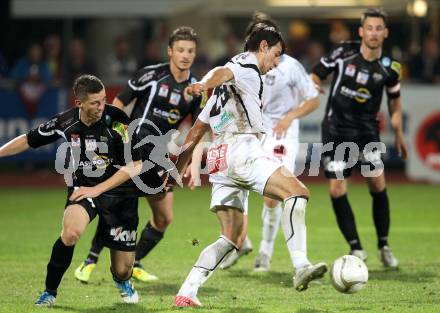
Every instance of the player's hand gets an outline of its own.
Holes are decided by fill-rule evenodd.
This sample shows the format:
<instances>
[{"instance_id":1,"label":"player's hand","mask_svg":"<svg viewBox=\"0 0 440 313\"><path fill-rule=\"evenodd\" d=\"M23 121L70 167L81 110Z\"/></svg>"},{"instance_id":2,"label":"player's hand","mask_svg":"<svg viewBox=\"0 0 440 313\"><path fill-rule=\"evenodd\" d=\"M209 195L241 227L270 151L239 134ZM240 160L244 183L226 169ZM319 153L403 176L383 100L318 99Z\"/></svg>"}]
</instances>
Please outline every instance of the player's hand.
<instances>
[{"instance_id":1,"label":"player's hand","mask_svg":"<svg viewBox=\"0 0 440 313\"><path fill-rule=\"evenodd\" d=\"M317 89L320 94L325 94L325 90L323 89L321 85L315 84L315 88Z\"/></svg>"},{"instance_id":2,"label":"player's hand","mask_svg":"<svg viewBox=\"0 0 440 313\"><path fill-rule=\"evenodd\" d=\"M273 129L273 132L276 138L277 139L281 139L285 137L288 129L290 127L291 123L291 121L287 120L283 118L284 119L279 120L277 124Z\"/></svg>"},{"instance_id":3,"label":"player's hand","mask_svg":"<svg viewBox=\"0 0 440 313\"><path fill-rule=\"evenodd\" d=\"M69 200L74 201L80 201L87 198L93 198L98 197L101 193L98 188L94 187L80 187L76 189L75 190L70 197Z\"/></svg>"},{"instance_id":4,"label":"player's hand","mask_svg":"<svg viewBox=\"0 0 440 313\"><path fill-rule=\"evenodd\" d=\"M185 178L189 178L188 182L187 186L191 189L189 190L193 190L197 187L201 186L201 182L200 175L193 175L191 166L188 166L185 172L184 176Z\"/></svg>"},{"instance_id":5,"label":"player's hand","mask_svg":"<svg viewBox=\"0 0 440 313\"><path fill-rule=\"evenodd\" d=\"M407 147L405 143L403 134L401 132L397 132L395 138L395 146L397 150L399 156L404 160L408 159L407 158L408 153L407 151Z\"/></svg>"},{"instance_id":6,"label":"player's hand","mask_svg":"<svg viewBox=\"0 0 440 313\"><path fill-rule=\"evenodd\" d=\"M192 84L185 88L184 93L185 95L192 96L198 96L206 89L204 84L200 82L195 82L197 83Z\"/></svg>"}]
</instances>

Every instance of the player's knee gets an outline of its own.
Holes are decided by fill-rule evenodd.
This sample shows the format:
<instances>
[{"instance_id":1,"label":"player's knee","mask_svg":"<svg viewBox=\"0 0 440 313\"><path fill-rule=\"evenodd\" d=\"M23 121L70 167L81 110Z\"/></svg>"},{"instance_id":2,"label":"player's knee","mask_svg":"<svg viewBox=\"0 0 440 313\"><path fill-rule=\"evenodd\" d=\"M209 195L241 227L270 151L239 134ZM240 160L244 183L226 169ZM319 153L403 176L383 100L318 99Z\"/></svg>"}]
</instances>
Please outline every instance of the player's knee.
<instances>
[{"instance_id":1,"label":"player's knee","mask_svg":"<svg viewBox=\"0 0 440 313\"><path fill-rule=\"evenodd\" d=\"M264 200L265 206L272 209L276 207L277 207L277 206L279 202L280 201L269 198L265 197Z\"/></svg>"},{"instance_id":2,"label":"player's knee","mask_svg":"<svg viewBox=\"0 0 440 313\"><path fill-rule=\"evenodd\" d=\"M168 226L172 223L173 217L171 216L160 216L154 218L154 223L158 231L164 232Z\"/></svg>"},{"instance_id":3,"label":"player's knee","mask_svg":"<svg viewBox=\"0 0 440 313\"><path fill-rule=\"evenodd\" d=\"M113 275L114 275L121 280L126 280L130 278L131 276L132 269L132 265L131 263L119 262L119 263L112 265L112 271Z\"/></svg>"},{"instance_id":4,"label":"player's knee","mask_svg":"<svg viewBox=\"0 0 440 313\"><path fill-rule=\"evenodd\" d=\"M329 191L332 198L338 198L346 194L346 188L344 186L340 185L332 185L331 187L330 185Z\"/></svg>"},{"instance_id":5,"label":"player's knee","mask_svg":"<svg viewBox=\"0 0 440 313\"><path fill-rule=\"evenodd\" d=\"M81 232L73 227L67 227L62 231L61 238L62 240L65 245L70 246L75 245L76 243L79 239L81 235Z\"/></svg>"}]
</instances>

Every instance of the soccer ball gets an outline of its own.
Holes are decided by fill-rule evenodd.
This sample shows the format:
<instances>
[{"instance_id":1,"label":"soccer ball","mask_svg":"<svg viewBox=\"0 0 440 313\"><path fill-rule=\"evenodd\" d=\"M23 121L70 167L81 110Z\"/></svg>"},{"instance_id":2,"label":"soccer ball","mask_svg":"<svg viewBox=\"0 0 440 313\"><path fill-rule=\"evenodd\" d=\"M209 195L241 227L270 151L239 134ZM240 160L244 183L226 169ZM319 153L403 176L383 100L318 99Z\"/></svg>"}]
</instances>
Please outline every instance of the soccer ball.
<instances>
[{"instance_id":1,"label":"soccer ball","mask_svg":"<svg viewBox=\"0 0 440 313\"><path fill-rule=\"evenodd\" d=\"M343 293L356 293L364 287L368 280L368 271L367 267L363 261L357 257L352 255L345 255L335 260L331 268L330 273L331 281L336 290Z\"/></svg>"}]
</instances>

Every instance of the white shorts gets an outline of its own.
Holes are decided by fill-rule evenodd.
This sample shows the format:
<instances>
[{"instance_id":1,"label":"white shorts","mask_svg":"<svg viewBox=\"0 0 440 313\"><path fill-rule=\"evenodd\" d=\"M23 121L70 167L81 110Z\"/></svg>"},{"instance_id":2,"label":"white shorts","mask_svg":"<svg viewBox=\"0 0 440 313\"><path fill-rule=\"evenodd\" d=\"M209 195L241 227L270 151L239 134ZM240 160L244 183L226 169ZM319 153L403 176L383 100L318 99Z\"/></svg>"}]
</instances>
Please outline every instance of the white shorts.
<instances>
[{"instance_id":1,"label":"white shorts","mask_svg":"<svg viewBox=\"0 0 440 313\"><path fill-rule=\"evenodd\" d=\"M288 131L284 138L278 139L273 134L272 130L269 130L263 138L262 141L263 150L270 156L279 159L286 168L293 174L295 169L295 163L298 152L299 146L298 137L290 135Z\"/></svg>"},{"instance_id":2,"label":"white shorts","mask_svg":"<svg viewBox=\"0 0 440 313\"><path fill-rule=\"evenodd\" d=\"M254 135L231 135L224 137L220 140L213 143L208 152L207 164L210 175L210 181L213 185L212 191L211 210L215 210L215 206L221 205L232 206L247 214L247 200L249 191L254 191L263 194L267 181L270 177L282 164L280 160L267 155L262 148L260 140Z\"/></svg>"}]
</instances>

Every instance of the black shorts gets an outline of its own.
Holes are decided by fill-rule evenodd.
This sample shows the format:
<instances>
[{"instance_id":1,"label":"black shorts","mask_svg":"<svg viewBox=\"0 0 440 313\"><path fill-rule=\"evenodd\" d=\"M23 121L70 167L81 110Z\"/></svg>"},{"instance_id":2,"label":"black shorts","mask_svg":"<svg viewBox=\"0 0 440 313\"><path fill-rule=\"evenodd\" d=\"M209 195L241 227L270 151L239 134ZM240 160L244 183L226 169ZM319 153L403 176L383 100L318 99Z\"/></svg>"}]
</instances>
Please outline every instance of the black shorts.
<instances>
[{"instance_id":1,"label":"black shorts","mask_svg":"<svg viewBox=\"0 0 440 313\"><path fill-rule=\"evenodd\" d=\"M361 166L362 175L366 177L377 176L377 171L381 171L384 167L382 161L381 154L385 152L385 145L381 143L379 135L374 135L354 137L346 136L337 136L322 132L323 149L324 149L322 160L326 178L331 179L344 179L350 177L354 166L359 165ZM334 146L330 149L332 142Z\"/></svg>"},{"instance_id":2,"label":"black shorts","mask_svg":"<svg viewBox=\"0 0 440 313\"><path fill-rule=\"evenodd\" d=\"M81 205L87 211L91 222L99 214L99 218L97 232L97 238L102 241L103 245L111 249L122 251L134 251L136 246L137 232L137 228L139 220L138 215L138 197L123 197L103 195L89 200L85 199L78 202L68 200L73 192L73 188L68 188L66 207L70 205L77 204Z\"/></svg>"}]
</instances>

